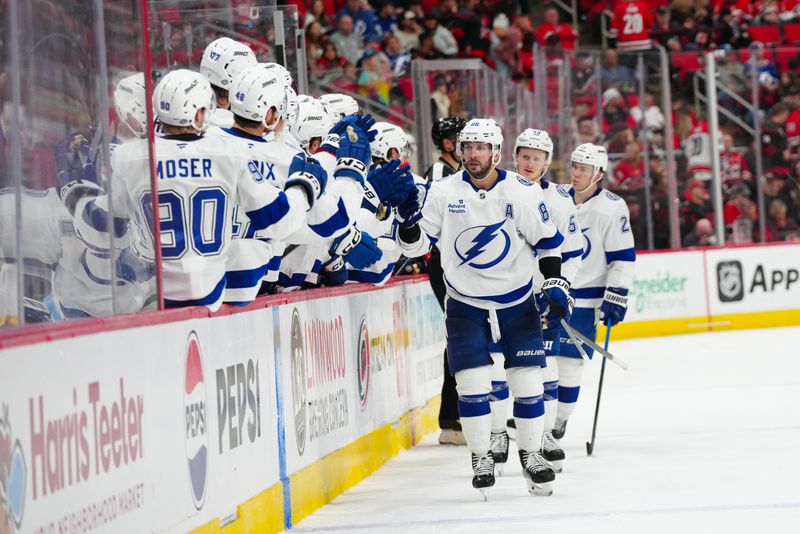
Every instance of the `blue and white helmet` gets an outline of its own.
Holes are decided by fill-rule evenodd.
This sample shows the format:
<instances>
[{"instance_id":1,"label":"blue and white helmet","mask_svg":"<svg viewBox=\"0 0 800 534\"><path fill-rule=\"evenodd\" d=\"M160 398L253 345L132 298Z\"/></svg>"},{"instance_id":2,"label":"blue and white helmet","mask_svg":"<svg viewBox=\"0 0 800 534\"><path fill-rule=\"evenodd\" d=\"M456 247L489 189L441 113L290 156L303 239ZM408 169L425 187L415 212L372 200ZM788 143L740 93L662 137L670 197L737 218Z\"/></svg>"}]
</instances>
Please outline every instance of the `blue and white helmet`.
<instances>
[{"instance_id":1,"label":"blue and white helmet","mask_svg":"<svg viewBox=\"0 0 800 534\"><path fill-rule=\"evenodd\" d=\"M138 72L120 79L115 88L113 97L116 110L119 119L125 123L136 136L140 137L145 137L147 133L147 114L146 103L147 99L144 73Z\"/></svg>"},{"instance_id":2,"label":"blue and white helmet","mask_svg":"<svg viewBox=\"0 0 800 534\"><path fill-rule=\"evenodd\" d=\"M320 101L312 97L305 95L301 95L298 100L298 110L297 119L291 131L292 135L296 138L305 152L310 156L312 155L309 151L311 140L318 137L324 138L334 125L334 121L328 114Z\"/></svg>"},{"instance_id":3,"label":"blue and white helmet","mask_svg":"<svg viewBox=\"0 0 800 534\"><path fill-rule=\"evenodd\" d=\"M337 120L339 120L349 115L357 113L359 109L357 101L352 97L348 95L337 93L322 94L319 99L323 104L329 114Z\"/></svg>"},{"instance_id":4,"label":"blue and white helmet","mask_svg":"<svg viewBox=\"0 0 800 534\"><path fill-rule=\"evenodd\" d=\"M547 154L545 166L542 171L541 176L544 176L552 163L554 147L552 139L546 131L529 128L519 134L515 142L514 151L515 156L520 148L528 148L541 150Z\"/></svg>"},{"instance_id":5,"label":"blue and white helmet","mask_svg":"<svg viewBox=\"0 0 800 534\"><path fill-rule=\"evenodd\" d=\"M575 148L570 157L570 162L591 165L593 168L593 176L595 176L600 172L605 172L608 167L608 156L606 148L602 146L589 143L584 143Z\"/></svg>"},{"instance_id":6,"label":"blue and white helmet","mask_svg":"<svg viewBox=\"0 0 800 534\"><path fill-rule=\"evenodd\" d=\"M503 134L501 128L494 119L482 118L477 118L469 121L459 134L457 146L460 155L463 154L462 144L468 142L475 142L491 144L493 152L492 157L494 165L498 164L502 155Z\"/></svg>"},{"instance_id":7,"label":"blue and white helmet","mask_svg":"<svg viewBox=\"0 0 800 534\"><path fill-rule=\"evenodd\" d=\"M268 71L258 65L247 68L236 76L231 87L229 97L231 110L234 114L249 120L259 121L269 130L273 130L279 123L279 119L285 116L286 108L286 91L281 79L273 72ZM271 108L275 108L276 120L270 124L266 123L267 113Z\"/></svg>"},{"instance_id":8,"label":"blue and white helmet","mask_svg":"<svg viewBox=\"0 0 800 534\"><path fill-rule=\"evenodd\" d=\"M400 160L404 161L408 159L410 152L410 146L408 136L402 128L396 125L386 122L376 122L371 129L377 132L375 139L370 143L371 153L373 158L385 161L390 161L389 153L392 148L398 151Z\"/></svg>"},{"instance_id":9,"label":"blue and white helmet","mask_svg":"<svg viewBox=\"0 0 800 534\"><path fill-rule=\"evenodd\" d=\"M224 89L229 90L237 73L250 66L257 64L256 58L252 50L244 44L227 37L222 37L207 45L201 60L200 71L209 81L212 85Z\"/></svg>"},{"instance_id":10,"label":"blue and white helmet","mask_svg":"<svg viewBox=\"0 0 800 534\"><path fill-rule=\"evenodd\" d=\"M167 125L186 127L190 126L198 130L203 130L206 124L198 125L196 121L197 110L205 109L208 116L216 107L216 99L208 80L200 74L186 69L179 69L167 73L160 81L153 92L153 104L160 122Z\"/></svg>"}]
</instances>

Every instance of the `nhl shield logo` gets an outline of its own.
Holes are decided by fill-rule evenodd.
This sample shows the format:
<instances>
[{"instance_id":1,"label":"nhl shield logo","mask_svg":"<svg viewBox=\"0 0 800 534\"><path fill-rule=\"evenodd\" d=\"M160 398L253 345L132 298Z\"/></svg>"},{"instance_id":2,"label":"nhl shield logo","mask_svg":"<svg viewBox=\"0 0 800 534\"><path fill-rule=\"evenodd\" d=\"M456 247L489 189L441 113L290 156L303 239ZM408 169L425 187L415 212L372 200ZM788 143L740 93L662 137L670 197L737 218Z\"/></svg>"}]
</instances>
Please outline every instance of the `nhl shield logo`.
<instances>
[{"instance_id":1,"label":"nhl shield logo","mask_svg":"<svg viewBox=\"0 0 800 534\"><path fill-rule=\"evenodd\" d=\"M359 394L361 409L363 410L366 406L368 398L371 369L369 338L366 316L362 316L358 332L357 345L357 359Z\"/></svg>"},{"instance_id":2,"label":"nhl shield logo","mask_svg":"<svg viewBox=\"0 0 800 534\"><path fill-rule=\"evenodd\" d=\"M741 262L734 260L730 261L718 262L717 267L718 295L721 302L731 302L742 301L744 294L744 290L742 266Z\"/></svg>"}]
</instances>

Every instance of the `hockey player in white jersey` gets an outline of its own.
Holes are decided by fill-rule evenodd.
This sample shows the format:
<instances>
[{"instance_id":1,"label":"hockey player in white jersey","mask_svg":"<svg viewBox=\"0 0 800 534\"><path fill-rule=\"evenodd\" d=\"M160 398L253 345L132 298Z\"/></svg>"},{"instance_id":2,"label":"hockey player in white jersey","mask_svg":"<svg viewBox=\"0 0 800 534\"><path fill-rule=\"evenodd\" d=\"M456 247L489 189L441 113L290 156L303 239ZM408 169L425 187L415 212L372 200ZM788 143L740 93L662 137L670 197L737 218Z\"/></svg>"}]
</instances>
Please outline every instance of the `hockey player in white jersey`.
<instances>
[{"instance_id":1,"label":"hockey player in white jersey","mask_svg":"<svg viewBox=\"0 0 800 534\"><path fill-rule=\"evenodd\" d=\"M500 162L503 137L499 126L492 119L473 119L466 124L459 137L459 149L465 170L432 183L420 213L403 204L398 210L400 243L407 256L416 257L424 253L436 242L439 246L447 289L446 322L449 365L456 378L462 429L472 454L473 486L482 490L494 485L494 462L490 448L491 432L490 394L492 361L488 349L489 342L498 342L504 354L510 388L515 398L513 411L517 426L520 461L530 494L550 494L554 474L540 454L544 424L542 369L546 363L540 323L533 297L534 250L538 255L538 265L545 278L541 288L551 303L547 319L554 322L569 315L568 284L561 275L561 245L563 238L553 223L539 186L514 172L495 167Z\"/></svg>"},{"instance_id":2,"label":"hockey player in white jersey","mask_svg":"<svg viewBox=\"0 0 800 534\"><path fill-rule=\"evenodd\" d=\"M359 110L357 101L351 96L339 93L329 93L321 95L319 99L322 103L329 114L338 120L350 115L356 114Z\"/></svg>"},{"instance_id":3,"label":"hockey player in white jersey","mask_svg":"<svg viewBox=\"0 0 800 534\"><path fill-rule=\"evenodd\" d=\"M322 167L301 157L292 159L284 191L264 181L263 176L248 168L249 153L242 146L217 136L202 136L206 113L214 107L214 95L207 80L197 73L182 69L168 73L154 90L153 101L164 130L164 137L156 139L155 151L160 213L161 245L165 306L204 305L215 311L222 302L227 281L226 272L231 234L232 211L235 204L244 210L254 231L266 230L269 236L280 238L290 234L303 222L305 213L324 190L327 176ZM147 177L149 164L145 144L129 143L115 150L112 157L112 168L118 181L113 191L116 205L131 204L147 213L152 199ZM300 218L291 214L300 212Z\"/></svg>"},{"instance_id":4,"label":"hockey player in white jersey","mask_svg":"<svg viewBox=\"0 0 800 534\"><path fill-rule=\"evenodd\" d=\"M549 134L541 130L526 129L516 139L514 150L515 169L520 175L540 185L552 221L564 238L561 255L562 260L561 275L572 285L580 268L583 242L582 234L577 225L575 206L566 188L548 181L544 178L552 162L554 146ZM559 352L562 329L560 325L543 321L543 336L547 358L547 366L544 370L544 385L545 427L542 454L556 472L560 473L565 455L557 441L552 437L551 432L556 415L558 378L556 356ZM492 388L492 450L497 464L504 462L508 455L508 435L505 429L509 393L504 370L502 366L503 357L502 353L492 352L494 362ZM539 270L534 270L534 276L536 306L542 316L546 318L548 304L541 290L544 280Z\"/></svg>"},{"instance_id":5,"label":"hockey player in white jersey","mask_svg":"<svg viewBox=\"0 0 800 534\"><path fill-rule=\"evenodd\" d=\"M117 136L123 140L131 138L142 138L146 136L148 129L147 125L146 90L144 73L139 72L121 78L115 87L113 98L115 107L120 124L117 129Z\"/></svg>"},{"instance_id":6,"label":"hockey player in white jersey","mask_svg":"<svg viewBox=\"0 0 800 534\"><path fill-rule=\"evenodd\" d=\"M221 37L211 42L205 49L200 63L200 72L210 83L215 95L216 106L206 119L207 125L222 128L229 128L233 126L233 116L230 110L230 88L237 73L257 63L255 55L247 45L227 37Z\"/></svg>"},{"instance_id":7,"label":"hockey player in white jersey","mask_svg":"<svg viewBox=\"0 0 800 534\"><path fill-rule=\"evenodd\" d=\"M569 324L590 339L596 338L598 320L612 327L623 320L626 312L628 292L634 276L635 251L628 207L620 197L602 188L600 184L608 165L607 151L604 147L587 143L579 146L572 153L570 161L571 187L569 191L575 202L578 222L584 241L581 268L572 286L575 305ZM568 337L562 335L558 361L558 409L552 433L556 439L562 439L569 418L573 411L579 395L584 362L577 349ZM585 351L591 357L593 350L586 346Z\"/></svg>"}]
</instances>

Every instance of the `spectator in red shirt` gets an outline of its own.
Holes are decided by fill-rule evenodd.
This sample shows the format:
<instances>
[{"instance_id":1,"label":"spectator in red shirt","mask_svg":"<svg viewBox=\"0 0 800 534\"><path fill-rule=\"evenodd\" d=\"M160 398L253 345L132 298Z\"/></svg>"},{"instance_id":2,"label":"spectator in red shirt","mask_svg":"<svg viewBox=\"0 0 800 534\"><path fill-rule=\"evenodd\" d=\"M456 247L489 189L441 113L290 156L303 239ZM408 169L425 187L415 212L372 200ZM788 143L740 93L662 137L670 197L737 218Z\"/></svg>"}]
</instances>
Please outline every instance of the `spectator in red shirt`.
<instances>
[{"instance_id":1,"label":"spectator in red shirt","mask_svg":"<svg viewBox=\"0 0 800 534\"><path fill-rule=\"evenodd\" d=\"M635 191L643 188L644 184L644 163L638 143L632 142L625 147L623 158L614 165L613 174L614 183L610 185L611 189L625 191Z\"/></svg>"},{"instance_id":2,"label":"spectator in red shirt","mask_svg":"<svg viewBox=\"0 0 800 534\"><path fill-rule=\"evenodd\" d=\"M634 51L647 50L651 48L650 30L654 24L653 12L648 4L640 0L629 0L620 3L615 8L611 24L610 35L617 40L617 49L623 51Z\"/></svg>"},{"instance_id":3,"label":"spectator in red shirt","mask_svg":"<svg viewBox=\"0 0 800 534\"><path fill-rule=\"evenodd\" d=\"M558 10L554 7L547 7L544 12L544 22L534 30L538 43L542 45L546 45L549 37L553 34L557 35L563 48L571 50L575 49L577 39L577 35L572 26L567 24L561 23Z\"/></svg>"}]
</instances>

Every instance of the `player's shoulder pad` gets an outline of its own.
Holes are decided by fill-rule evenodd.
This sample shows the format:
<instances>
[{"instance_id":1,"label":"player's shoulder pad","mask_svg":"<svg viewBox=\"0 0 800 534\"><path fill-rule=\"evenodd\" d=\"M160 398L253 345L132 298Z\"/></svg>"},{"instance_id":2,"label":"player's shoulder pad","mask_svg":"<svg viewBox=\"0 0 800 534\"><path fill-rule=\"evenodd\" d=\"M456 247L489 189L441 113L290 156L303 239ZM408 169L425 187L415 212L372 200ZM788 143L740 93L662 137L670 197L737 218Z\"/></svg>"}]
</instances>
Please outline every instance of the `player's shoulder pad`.
<instances>
[{"instance_id":1,"label":"player's shoulder pad","mask_svg":"<svg viewBox=\"0 0 800 534\"><path fill-rule=\"evenodd\" d=\"M621 197L610 191L606 190L604 193L607 198L613 201L617 201L621 200Z\"/></svg>"},{"instance_id":2,"label":"player's shoulder pad","mask_svg":"<svg viewBox=\"0 0 800 534\"><path fill-rule=\"evenodd\" d=\"M562 196L570 199L570 195L568 190L564 185L560 184L556 184L555 187L557 192Z\"/></svg>"},{"instance_id":3,"label":"player's shoulder pad","mask_svg":"<svg viewBox=\"0 0 800 534\"><path fill-rule=\"evenodd\" d=\"M534 182L529 180L521 175L517 174L515 174L517 181L521 184L526 187L530 187L534 186Z\"/></svg>"}]
</instances>

